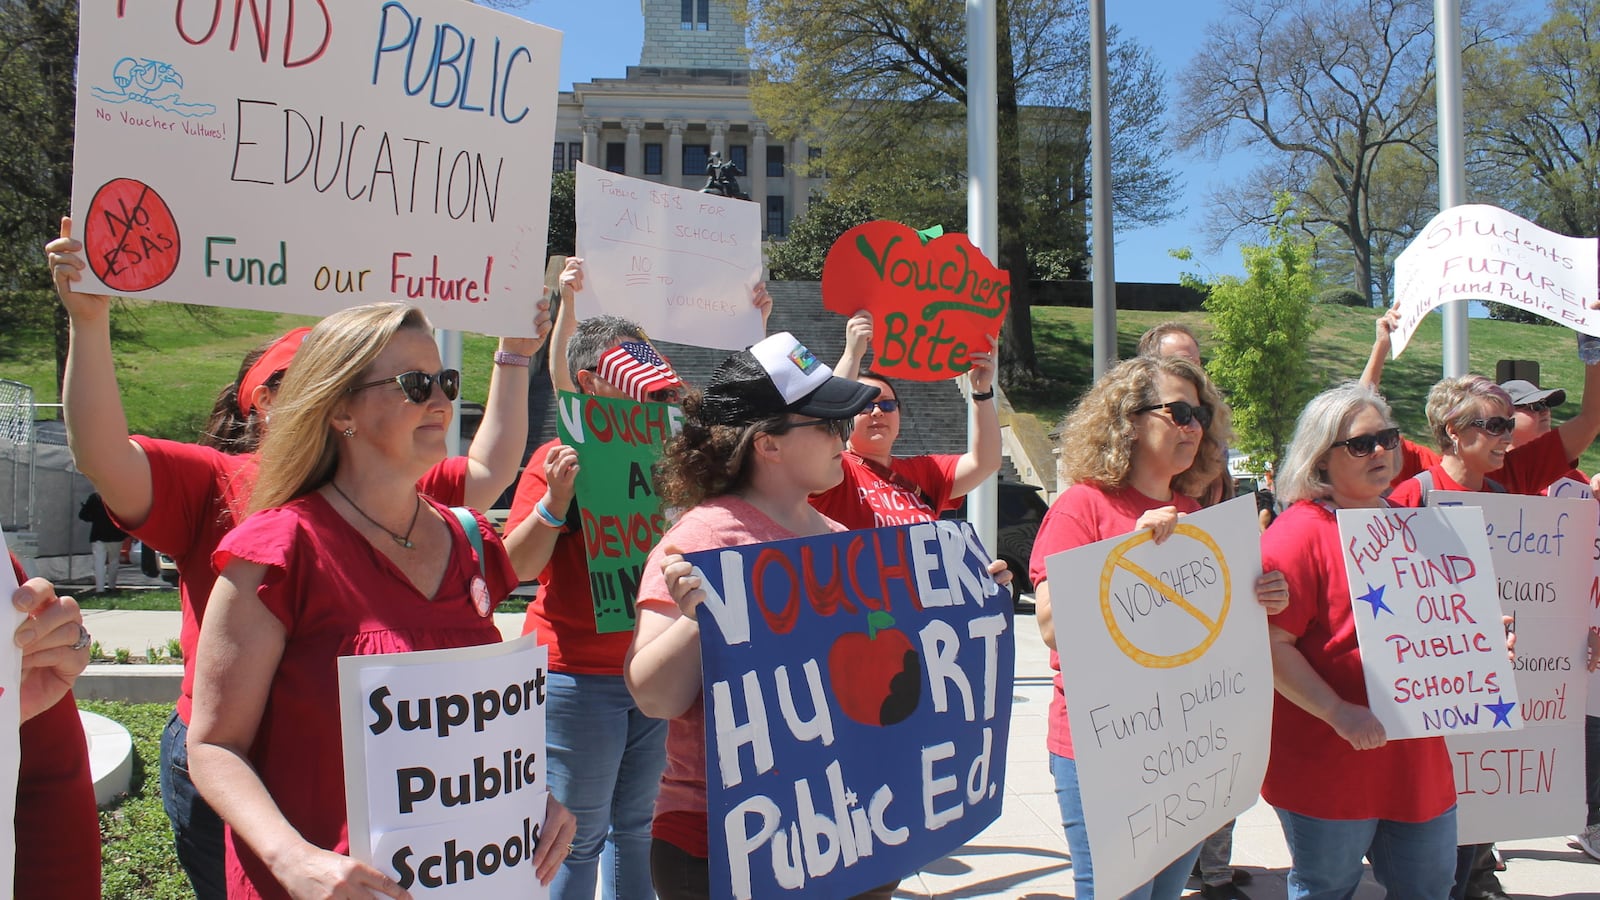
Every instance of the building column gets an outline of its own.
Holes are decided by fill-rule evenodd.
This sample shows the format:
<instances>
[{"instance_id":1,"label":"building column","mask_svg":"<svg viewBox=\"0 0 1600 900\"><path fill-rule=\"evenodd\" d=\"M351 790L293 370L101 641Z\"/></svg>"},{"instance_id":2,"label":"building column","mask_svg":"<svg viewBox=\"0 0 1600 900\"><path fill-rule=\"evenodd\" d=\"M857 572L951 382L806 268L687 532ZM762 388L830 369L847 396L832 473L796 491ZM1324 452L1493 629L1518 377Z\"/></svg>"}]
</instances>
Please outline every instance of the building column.
<instances>
[{"instance_id":1,"label":"building column","mask_svg":"<svg viewBox=\"0 0 1600 900\"><path fill-rule=\"evenodd\" d=\"M635 118L627 118L622 121L627 131L625 147L624 174L630 177L643 177L643 163L641 137L642 120Z\"/></svg>"},{"instance_id":2,"label":"building column","mask_svg":"<svg viewBox=\"0 0 1600 900\"><path fill-rule=\"evenodd\" d=\"M664 170L665 183L674 187L683 187L682 161L683 157L683 132L686 122L680 118L666 121L669 133Z\"/></svg>"},{"instance_id":3,"label":"building column","mask_svg":"<svg viewBox=\"0 0 1600 900\"><path fill-rule=\"evenodd\" d=\"M800 164L809 159L809 143L802 137L797 137L789 144L789 157L786 161L790 200L786 224L805 214L809 205L809 179L800 173Z\"/></svg>"},{"instance_id":4,"label":"building column","mask_svg":"<svg viewBox=\"0 0 1600 900\"><path fill-rule=\"evenodd\" d=\"M759 205L763 233L765 232L767 188L766 155L767 149L767 139L766 126L760 122L754 122L749 125L752 136L748 164L750 170L747 174L747 183L751 200Z\"/></svg>"},{"instance_id":5,"label":"building column","mask_svg":"<svg viewBox=\"0 0 1600 900\"><path fill-rule=\"evenodd\" d=\"M726 156L725 135L728 123L724 120L714 120L708 123L712 134L709 152Z\"/></svg>"},{"instance_id":6,"label":"building column","mask_svg":"<svg viewBox=\"0 0 1600 900\"><path fill-rule=\"evenodd\" d=\"M585 118L582 123L582 161L591 166L603 167L603 160L599 159L599 136L600 124L599 120Z\"/></svg>"}]
</instances>

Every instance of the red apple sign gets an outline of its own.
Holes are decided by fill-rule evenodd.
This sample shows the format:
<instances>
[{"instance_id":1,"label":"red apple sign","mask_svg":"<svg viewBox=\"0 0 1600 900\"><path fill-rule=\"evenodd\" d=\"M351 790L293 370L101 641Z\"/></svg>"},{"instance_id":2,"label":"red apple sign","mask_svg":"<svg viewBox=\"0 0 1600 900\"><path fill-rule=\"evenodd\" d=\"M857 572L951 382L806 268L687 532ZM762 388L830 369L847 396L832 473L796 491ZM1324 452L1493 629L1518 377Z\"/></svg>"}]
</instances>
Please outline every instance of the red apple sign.
<instances>
[{"instance_id":1,"label":"red apple sign","mask_svg":"<svg viewBox=\"0 0 1600 900\"><path fill-rule=\"evenodd\" d=\"M884 611L875 611L868 614L868 631L842 633L831 646L828 657L829 677L839 708L851 719L862 724L880 727L895 724L908 718L918 706L922 681L920 656L904 633L891 627L895 619Z\"/></svg>"},{"instance_id":2,"label":"red apple sign","mask_svg":"<svg viewBox=\"0 0 1600 900\"><path fill-rule=\"evenodd\" d=\"M918 381L939 381L954 377L969 369L967 353L989 350L988 336L997 336L1009 304L1010 274L994 266L963 234L949 233L924 243L917 232L904 224L880 219L851 228L834 243L825 261L821 283L825 308L848 317L865 308L874 318L872 369L888 376Z\"/></svg>"}]
</instances>

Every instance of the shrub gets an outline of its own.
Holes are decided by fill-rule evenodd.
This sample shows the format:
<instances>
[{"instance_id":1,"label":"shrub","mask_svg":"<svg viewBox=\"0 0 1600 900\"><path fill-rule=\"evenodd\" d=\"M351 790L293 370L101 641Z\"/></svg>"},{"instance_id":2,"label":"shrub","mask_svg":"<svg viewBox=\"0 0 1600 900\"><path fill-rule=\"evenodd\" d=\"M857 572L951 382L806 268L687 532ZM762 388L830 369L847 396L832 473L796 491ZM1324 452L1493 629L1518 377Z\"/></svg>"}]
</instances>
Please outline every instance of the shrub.
<instances>
[{"instance_id":1,"label":"shrub","mask_svg":"<svg viewBox=\"0 0 1600 900\"><path fill-rule=\"evenodd\" d=\"M1337 287L1322 291L1316 298L1318 303L1362 308L1372 306L1367 297L1360 292L1347 287Z\"/></svg>"}]
</instances>

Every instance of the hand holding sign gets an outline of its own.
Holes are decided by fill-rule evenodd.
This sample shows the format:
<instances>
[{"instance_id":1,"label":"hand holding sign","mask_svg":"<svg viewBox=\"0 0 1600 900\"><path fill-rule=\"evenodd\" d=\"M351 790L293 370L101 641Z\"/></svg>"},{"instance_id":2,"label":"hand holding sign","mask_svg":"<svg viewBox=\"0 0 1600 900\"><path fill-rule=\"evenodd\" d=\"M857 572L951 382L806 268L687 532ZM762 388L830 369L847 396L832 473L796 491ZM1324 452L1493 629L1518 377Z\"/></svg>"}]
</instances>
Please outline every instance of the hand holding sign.
<instances>
[{"instance_id":1,"label":"hand holding sign","mask_svg":"<svg viewBox=\"0 0 1600 900\"><path fill-rule=\"evenodd\" d=\"M825 308L849 317L862 309L882 325L872 330L874 369L885 375L920 381L939 381L959 375L975 364L968 356L972 349L991 345L987 338L997 337L1009 303L1010 274L992 265L964 234L946 234L924 244L916 231L899 223L879 220L851 228L836 241L825 260L822 283Z\"/></svg>"}]
</instances>

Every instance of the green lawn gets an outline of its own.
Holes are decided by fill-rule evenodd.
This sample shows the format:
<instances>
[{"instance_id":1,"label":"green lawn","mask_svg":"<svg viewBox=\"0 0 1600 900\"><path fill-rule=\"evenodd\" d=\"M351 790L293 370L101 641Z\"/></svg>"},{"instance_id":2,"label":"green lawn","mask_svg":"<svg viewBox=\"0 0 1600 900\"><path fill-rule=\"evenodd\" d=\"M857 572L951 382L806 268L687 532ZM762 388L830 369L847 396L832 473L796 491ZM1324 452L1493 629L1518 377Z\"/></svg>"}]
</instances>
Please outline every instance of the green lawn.
<instances>
[{"instance_id":1,"label":"green lawn","mask_svg":"<svg viewBox=\"0 0 1600 900\"><path fill-rule=\"evenodd\" d=\"M171 828L162 806L159 787L159 749L161 735L173 708L170 704L133 704L98 701L79 701L78 707L106 717L126 726L132 738L135 759L130 793L116 800L109 809L101 811L103 894L105 900L177 900L194 897L173 849Z\"/></svg>"}]
</instances>

